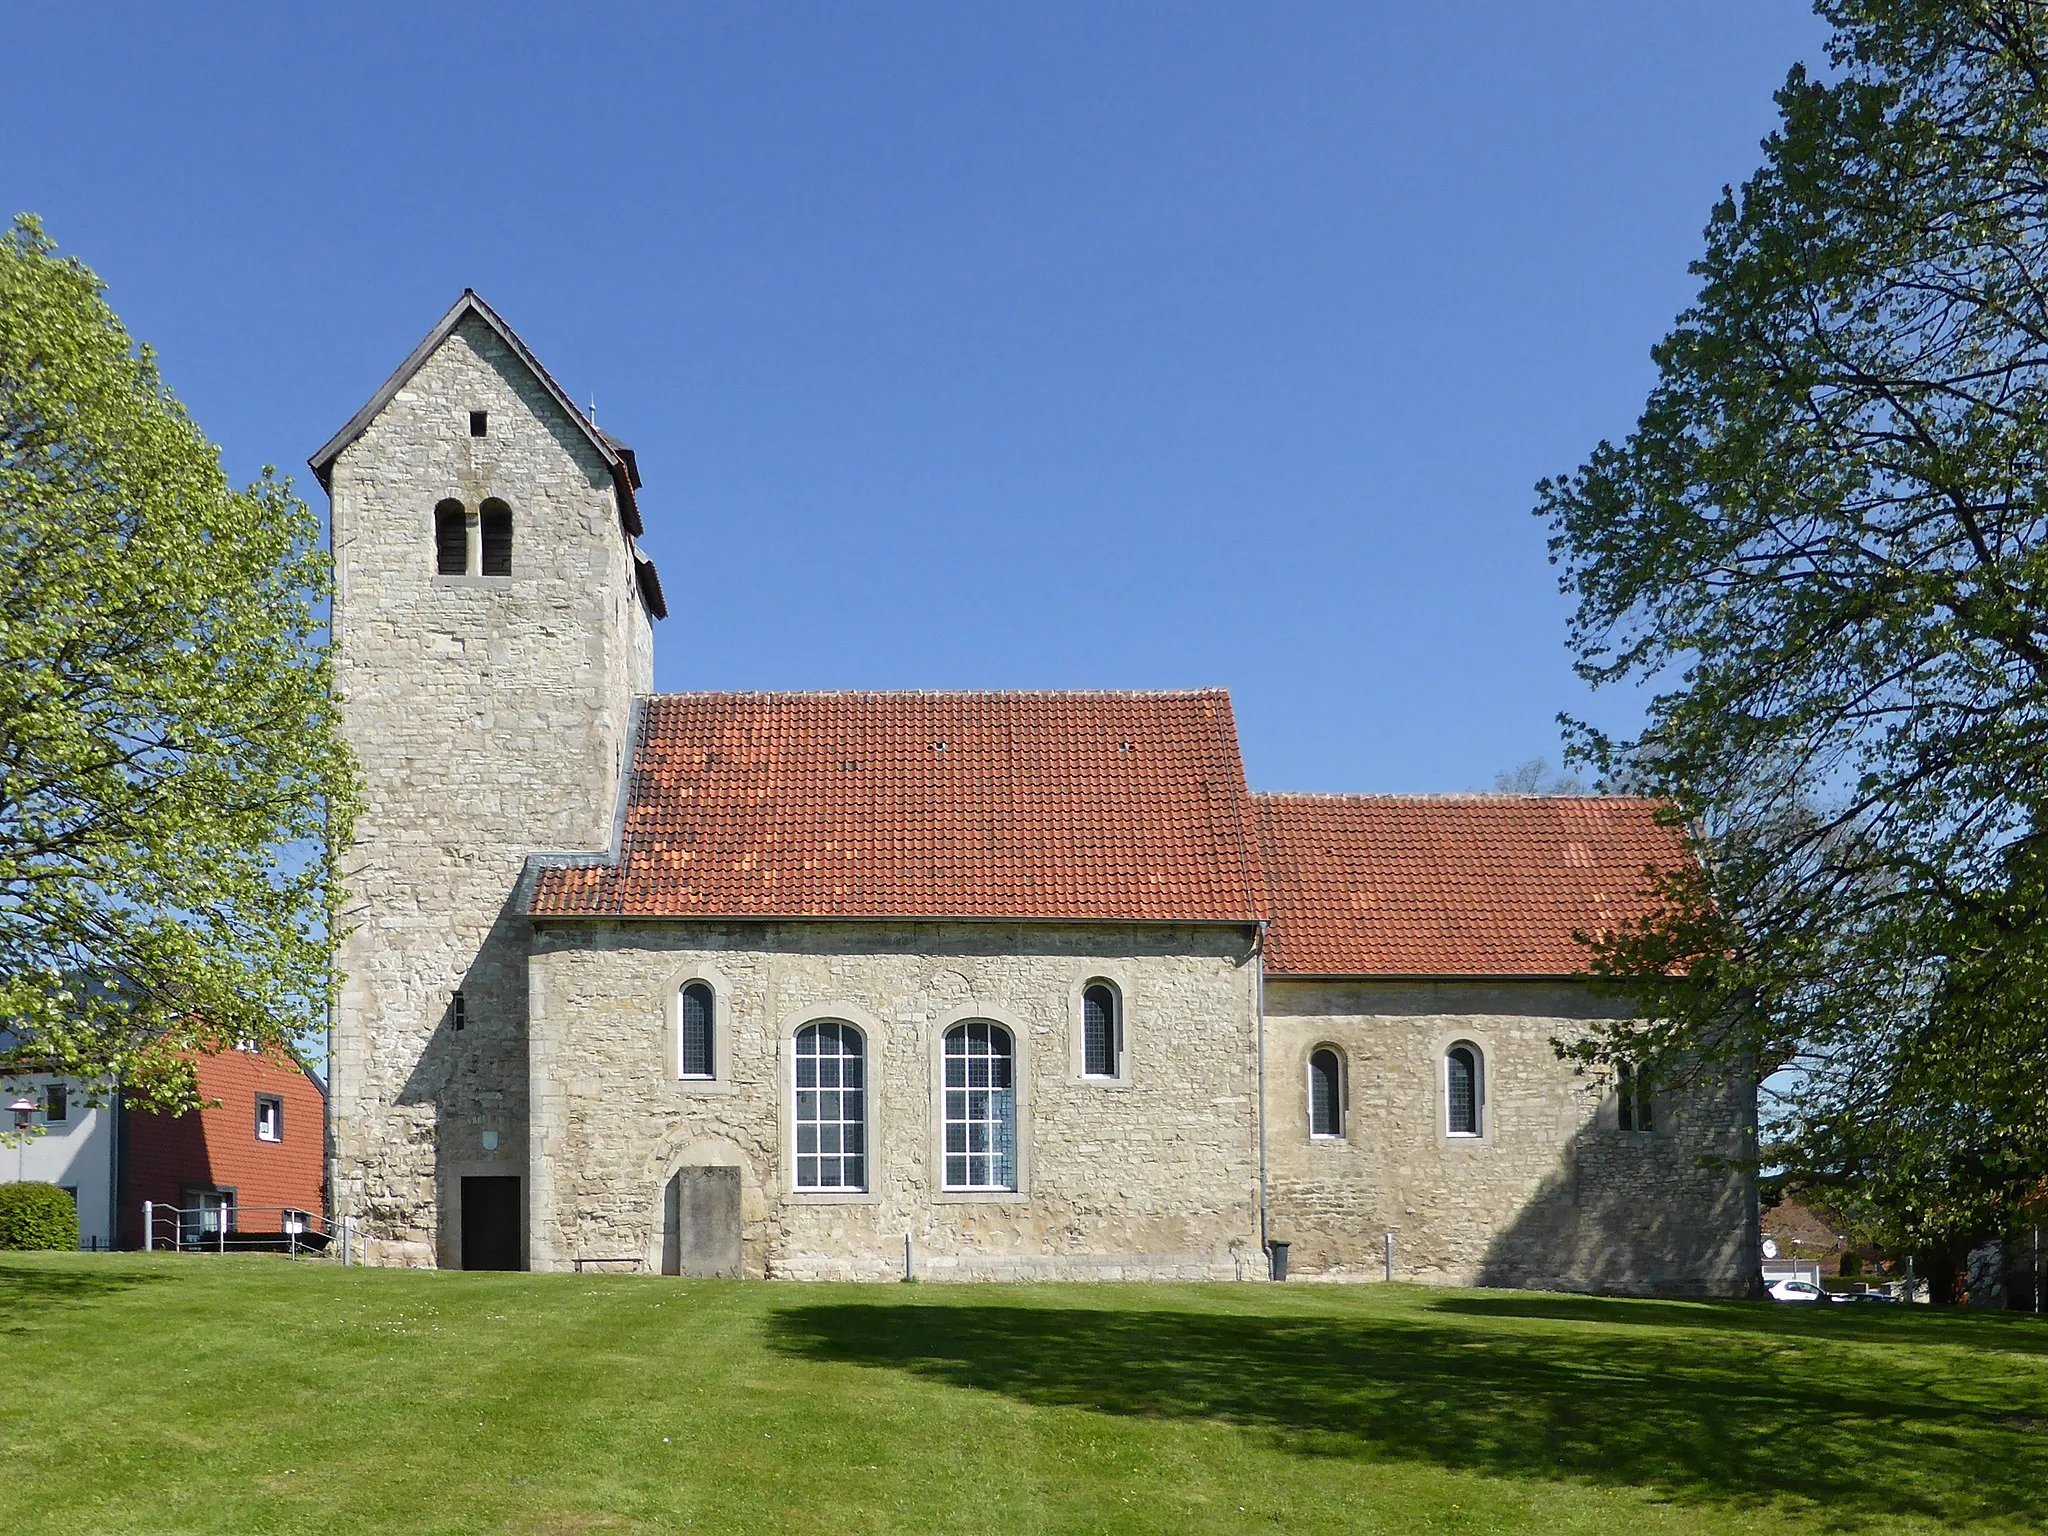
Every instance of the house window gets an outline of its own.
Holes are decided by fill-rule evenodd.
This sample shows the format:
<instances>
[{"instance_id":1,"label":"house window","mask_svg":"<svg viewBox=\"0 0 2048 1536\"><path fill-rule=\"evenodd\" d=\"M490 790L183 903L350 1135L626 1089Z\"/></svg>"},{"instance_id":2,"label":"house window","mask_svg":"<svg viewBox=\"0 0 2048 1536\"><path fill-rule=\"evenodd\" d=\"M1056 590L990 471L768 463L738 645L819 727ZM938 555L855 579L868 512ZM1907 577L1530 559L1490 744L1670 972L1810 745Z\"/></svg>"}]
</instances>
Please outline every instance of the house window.
<instances>
[{"instance_id":1,"label":"house window","mask_svg":"<svg viewBox=\"0 0 2048 1536\"><path fill-rule=\"evenodd\" d=\"M1083 1074L1091 1077L1114 1078L1120 1076L1122 1045L1122 1024L1116 990L1106 982L1097 981L1087 985L1083 992Z\"/></svg>"},{"instance_id":2,"label":"house window","mask_svg":"<svg viewBox=\"0 0 2048 1536\"><path fill-rule=\"evenodd\" d=\"M680 1050L679 1075L685 1078L709 1079L714 1076L713 1028L715 999L712 989L706 982L692 981L682 988L680 1002Z\"/></svg>"},{"instance_id":3,"label":"house window","mask_svg":"<svg viewBox=\"0 0 2048 1536\"><path fill-rule=\"evenodd\" d=\"M1343 1135L1343 1063L1335 1049L1324 1047L1312 1052L1309 1059L1309 1103L1311 1136L1340 1139Z\"/></svg>"},{"instance_id":4,"label":"house window","mask_svg":"<svg viewBox=\"0 0 2048 1536\"><path fill-rule=\"evenodd\" d=\"M460 501L448 499L437 504L434 515L435 529L436 573L442 575L466 575L468 570L468 542L466 510Z\"/></svg>"},{"instance_id":5,"label":"house window","mask_svg":"<svg viewBox=\"0 0 2048 1536\"><path fill-rule=\"evenodd\" d=\"M188 1187L183 1192L178 1213L180 1241L183 1246L206 1246L218 1243L227 1235L235 1232L235 1193L231 1190Z\"/></svg>"},{"instance_id":6,"label":"house window","mask_svg":"<svg viewBox=\"0 0 2048 1536\"><path fill-rule=\"evenodd\" d=\"M944 1037L944 1188L951 1190L1016 1190L1016 1107L1014 1050L1010 1032L998 1024L977 1020L955 1025Z\"/></svg>"},{"instance_id":7,"label":"house window","mask_svg":"<svg viewBox=\"0 0 2048 1536\"><path fill-rule=\"evenodd\" d=\"M466 998L464 990L458 989L451 994L449 1008L449 1020L453 1030L459 1032L466 1027Z\"/></svg>"},{"instance_id":8,"label":"house window","mask_svg":"<svg viewBox=\"0 0 2048 1536\"><path fill-rule=\"evenodd\" d=\"M482 503L480 510L481 573L485 575L512 575L512 511L503 500L491 499Z\"/></svg>"},{"instance_id":9,"label":"house window","mask_svg":"<svg viewBox=\"0 0 2048 1536\"><path fill-rule=\"evenodd\" d=\"M1446 1084L1447 1130L1450 1135L1476 1137L1481 1134L1484 1106L1483 1058L1477 1047L1467 1042L1461 1042L1452 1046L1446 1054Z\"/></svg>"},{"instance_id":10,"label":"house window","mask_svg":"<svg viewBox=\"0 0 2048 1536\"><path fill-rule=\"evenodd\" d=\"M865 1131L864 1044L860 1031L849 1023L826 1021L807 1025L797 1032L794 1043L795 1087L796 1187L801 1190L865 1190Z\"/></svg>"},{"instance_id":11,"label":"house window","mask_svg":"<svg viewBox=\"0 0 2048 1536\"><path fill-rule=\"evenodd\" d=\"M267 1142L281 1142L283 1138L283 1104L280 1097L260 1094L256 1096L256 1135L259 1140Z\"/></svg>"},{"instance_id":12,"label":"house window","mask_svg":"<svg viewBox=\"0 0 2048 1536\"><path fill-rule=\"evenodd\" d=\"M1619 1067L1617 1084L1618 1096L1619 1128L1624 1131L1651 1132L1655 1129L1655 1121L1652 1089L1648 1074L1635 1064L1623 1062Z\"/></svg>"},{"instance_id":13,"label":"house window","mask_svg":"<svg viewBox=\"0 0 2048 1536\"><path fill-rule=\"evenodd\" d=\"M68 1121L68 1086L60 1082L45 1084L43 1091L43 1116L46 1124L60 1124Z\"/></svg>"},{"instance_id":14,"label":"house window","mask_svg":"<svg viewBox=\"0 0 2048 1536\"><path fill-rule=\"evenodd\" d=\"M469 413L469 435L474 438L481 438L487 436L488 424L488 413L483 410L473 410Z\"/></svg>"}]
</instances>

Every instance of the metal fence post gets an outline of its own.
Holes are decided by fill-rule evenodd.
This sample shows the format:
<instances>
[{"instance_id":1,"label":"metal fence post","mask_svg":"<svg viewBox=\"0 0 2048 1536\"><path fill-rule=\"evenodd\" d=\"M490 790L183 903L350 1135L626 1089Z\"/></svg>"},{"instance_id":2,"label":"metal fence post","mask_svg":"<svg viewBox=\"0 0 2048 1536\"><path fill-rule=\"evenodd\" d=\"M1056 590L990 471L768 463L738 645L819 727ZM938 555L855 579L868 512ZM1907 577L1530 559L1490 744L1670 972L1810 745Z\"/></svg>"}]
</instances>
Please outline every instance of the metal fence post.
<instances>
[{"instance_id":1,"label":"metal fence post","mask_svg":"<svg viewBox=\"0 0 2048 1536\"><path fill-rule=\"evenodd\" d=\"M144 1251L153 1251L154 1244L153 1215L154 1202L146 1199L143 1203L144 1245Z\"/></svg>"},{"instance_id":2,"label":"metal fence post","mask_svg":"<svg viewBox=\"0 0 2048 1536\"><path fill-rule=\"evenodd\" d=\"M1384 1235L1384 1277L1387 1282L1392 1282L1394 1278L1395 1258L1395 1233L1389 1229Z\"/></svg>"}]
</instances>

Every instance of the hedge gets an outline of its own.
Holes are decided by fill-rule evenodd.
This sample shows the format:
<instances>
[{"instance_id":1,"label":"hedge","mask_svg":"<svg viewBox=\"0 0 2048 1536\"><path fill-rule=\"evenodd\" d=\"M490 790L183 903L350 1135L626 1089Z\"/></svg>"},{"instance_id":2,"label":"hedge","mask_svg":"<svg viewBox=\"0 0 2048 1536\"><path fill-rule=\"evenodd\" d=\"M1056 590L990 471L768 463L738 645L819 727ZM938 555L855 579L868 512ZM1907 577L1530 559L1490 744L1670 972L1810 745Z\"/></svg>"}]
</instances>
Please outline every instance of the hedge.
<instances>
[{"instance_id":1,"label":"hedge","mask_svg":"<svg viewBox=\"0 0 2048 1536\"><path fill-rule=\"evenodd\" d=\"M36 1182L0 1183L0 1250L77 1250L79 1237L76 1205L71 1196L55 1184Z\"/></svg>"}]
</instances>

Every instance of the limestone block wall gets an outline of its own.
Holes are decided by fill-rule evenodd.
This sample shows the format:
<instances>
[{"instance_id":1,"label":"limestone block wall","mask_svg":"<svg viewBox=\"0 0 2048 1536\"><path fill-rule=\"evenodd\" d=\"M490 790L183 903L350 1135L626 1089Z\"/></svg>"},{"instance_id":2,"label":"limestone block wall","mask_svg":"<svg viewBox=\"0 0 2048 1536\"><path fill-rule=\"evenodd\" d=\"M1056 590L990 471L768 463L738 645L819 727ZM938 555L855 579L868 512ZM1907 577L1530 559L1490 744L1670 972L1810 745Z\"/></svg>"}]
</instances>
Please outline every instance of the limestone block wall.
<instances>
[{"instance_id":1,"label":"limestone block wall","mask_svg":"<svg viewBox=\"0 0 2048 1536\"><path fill-rule=\"evenodd\" d=\"M630 1259L658 1268L663 1254L664 1188L682 1166L730 1166L741 1170L742 1272L756 1277L898 1277L908 1234L916 1272L927 1277L1231 1278L1259 1273L1253 931L1228 927L839 923L719 924L555 922L537 924L528 968L532 1032L531 1267L562 1269L578 1259ZM950 1023L974 1016L1007 1025L1018 1043L1020 1177L1018 1194L946 1194L939 1185L939 1041ZM791 1036L815 1019L844 1019L862 1030L869 1054L869 1190L853 1196L798 1192L791 1187ZM1124 998L1129 1068L1120 1082L1083 1080L1079 1036L1082 985L1106 977ZM717 994L717 1078L707 1083L677 1078L675 997L690 980L707 980Z\"/></svg>"},{"instance_id":2,"label":"limestone block wall","mask_svg":"<svg viewBox=\"0 0 2048 1536\"><path fill-rule=\"evenodd\" d=\"M526 1162L525 924L506 911L528 851L606 846L633 697L651 688L651 639L604 460L494 331L472 315L451 334L331 469L335 671L347 736L363 767L366 803L344 870L349 890L332 1048L332 1191L338 1213L354 1217L380 1260L455 1264L456 1204L463 1173L522 1173ZM457 497L471 512L493 495L510 504L514 525L511 575L435 575L434 506ZM448 1000L457 987L466 995L466 1028L453 1031ZM486 436L470 436L470 411L488 412Z\"/></svg>"},{"instance_id":3,"label":"limestone block wall","mask_svg":"<svg viewBox=\"0 0 2048 1536\"><path fill-rule=\"evenodd\" d=\"M1702 1155L1746 1157L1754 1145L1755 1093L1746 1085L1709 1085L1661 1094L1652 1133L1622 1132L1613 1092L1558 1061L1550 1043L1614 1006L1580 983L1302 981L1267 978L1268 1147L1272 1234L1290 1239L1293 1272L1331 1278L1377 1278L1382 1274L1384 1233L1395 1232L1396 1279L1451 1284L1678 1294L1748 1294L1759 1271L1755 1182L1743 1173L1701 1165ZM1443 1055L1461 1039L1484 1051L1487 1110L1479 1138L1447 1135ZM1341 1139L1311 1138L1308 1114L1308 1056L1326 1043L1344 1060L1348 1101Z\"/></svg>"}]
</instances>

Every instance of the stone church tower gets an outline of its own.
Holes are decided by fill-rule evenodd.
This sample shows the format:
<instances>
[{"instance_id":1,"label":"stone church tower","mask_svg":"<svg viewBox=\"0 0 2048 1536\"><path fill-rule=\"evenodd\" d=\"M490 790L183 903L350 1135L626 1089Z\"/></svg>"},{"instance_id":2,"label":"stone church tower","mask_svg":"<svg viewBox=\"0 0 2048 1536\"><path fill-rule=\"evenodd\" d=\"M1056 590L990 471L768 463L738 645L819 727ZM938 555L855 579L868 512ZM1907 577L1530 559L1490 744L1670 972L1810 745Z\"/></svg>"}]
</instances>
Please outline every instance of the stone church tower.
<instances>
[{"instance_id":1,"label":"stone church tower","mask_svg":"<svg viewBox=\"0 0 2048 1536\"><path fill-rule=\"evenodd\" d=\"M599 433L504 322L468 290L365 406L310 462L331 500L335 685L366 790L356 843L343 864L349 894L330 1071L334 1211L378 1245L383 1262L463 1264L463 1239L523 1254L528 1111L526 931L511 909L527 853L608 846L635 699L652 688L652 620L665 612L652 566L638 550L637 471L632 452Z\"/></svg>"}]
</instances>

